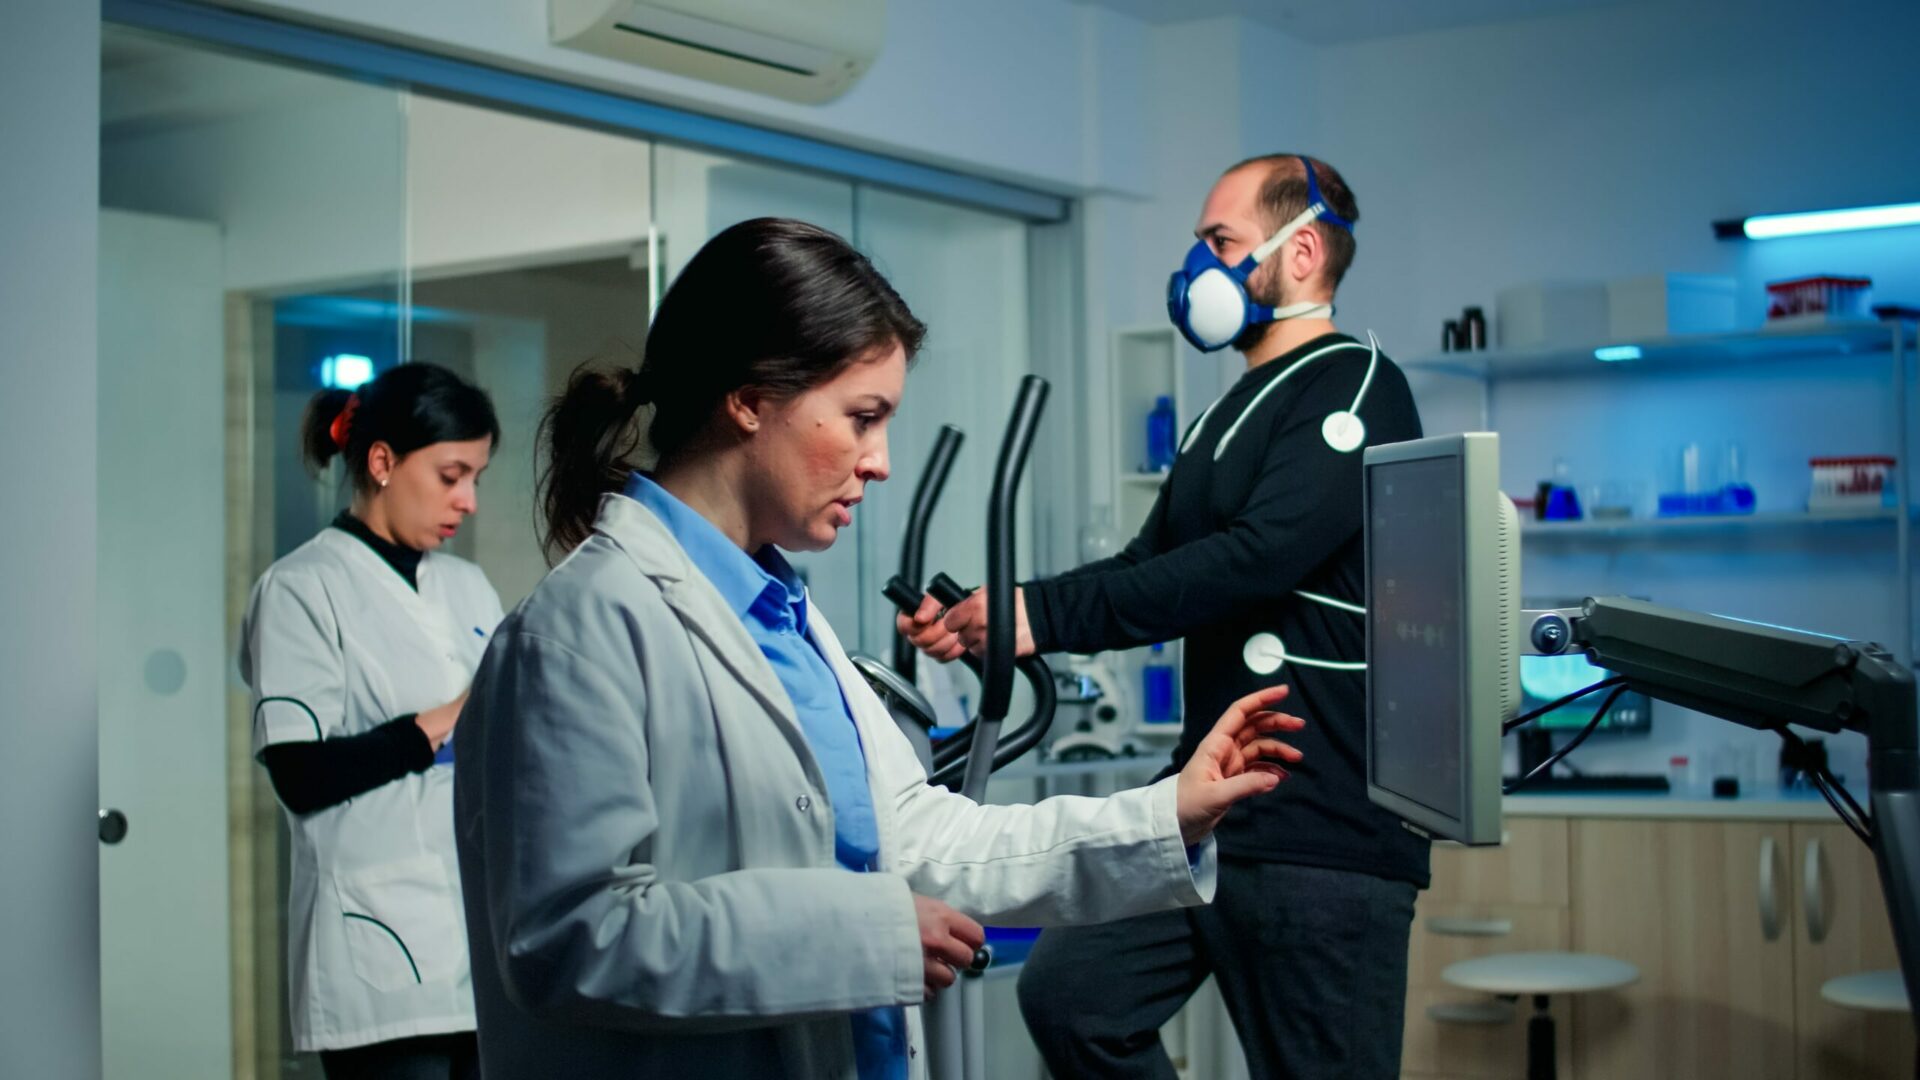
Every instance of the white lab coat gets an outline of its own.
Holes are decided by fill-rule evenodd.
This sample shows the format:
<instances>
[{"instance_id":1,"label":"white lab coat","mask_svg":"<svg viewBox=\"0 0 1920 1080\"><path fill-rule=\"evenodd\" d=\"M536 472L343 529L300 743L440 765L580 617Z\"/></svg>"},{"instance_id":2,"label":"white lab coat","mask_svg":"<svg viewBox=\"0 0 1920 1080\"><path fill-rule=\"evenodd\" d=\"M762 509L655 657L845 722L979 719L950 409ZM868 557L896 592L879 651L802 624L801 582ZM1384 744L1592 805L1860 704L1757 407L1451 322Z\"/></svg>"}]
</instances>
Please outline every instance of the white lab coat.
<instances>
[{"instance_id":1,"label":"white lab coat","mask_svg":"<svg viewBox=\"0 0 1920 1080\"><path fill-rule=\"evenodd\" d=\"M474 1017L451 822L452 769L436 765L312 814L287 816L292 838L288 961L291 1025L300 1051L340 1049L405 1037L473 1030ZM466 688L501 614L500 601L478 567L451 555L427 552L418 568L419 593L362 540L330 527L268 568L253 590L243 628L239 661L242 676L254 693L254 754L271 744L359 734L396 717L444 705Z\"/></svg>"},{"instance_id":2,"label":"white lab coat","mask_svg":"<svg viewBox=\"0 0 1920 1080\"><path fill-rule=\"evenodd\" d=\"M828 790L784 690L746 629L651 511L629 498L605 496L594 534L549 575L502 627L481 666L462 726L455 809L484 1071L490 1080L532 1077L854 1080L850 1011L922 1001L923 963L912 893L930 895L990 924L1033 925L1100 921L1206 902L1213 888L1212 842L1191 865L1176 822L1174 779L1102 800L1063 796L1032 806L982 806L928 784L910 745L851 665L816 607L809 622L849 701L865 752L879 832L881 872L856 874L837 867ZM913 1075L925 1076L918 1008L908 1010Z\"/></svg>"}]
</instances>

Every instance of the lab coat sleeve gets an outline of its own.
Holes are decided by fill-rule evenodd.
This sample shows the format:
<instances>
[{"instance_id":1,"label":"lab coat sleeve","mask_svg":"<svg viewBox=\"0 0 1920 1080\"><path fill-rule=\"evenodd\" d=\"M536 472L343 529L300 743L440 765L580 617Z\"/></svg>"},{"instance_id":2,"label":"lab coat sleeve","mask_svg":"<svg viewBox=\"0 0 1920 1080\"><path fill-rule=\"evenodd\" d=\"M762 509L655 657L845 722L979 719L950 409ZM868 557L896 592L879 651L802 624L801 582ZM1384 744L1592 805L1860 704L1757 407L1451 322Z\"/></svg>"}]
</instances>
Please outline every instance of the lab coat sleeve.
<instances>
[{"instance_id":1,"label":"lab coat sleeve","mask_svg":"<svg viewBox=\"0 0 1920 1080\"><path fill-rule=\"evenodd\" d=\"M1182 838L1176 812L1177 776L1101 799L1062 795L1030 805L984 805L928 783L910 743L891 722L872 725L878 783L894 808L895 834L889 869L906 877L914 892L937 898L981 921L1001 926L1041 926L1101 922L1212 901L1216 865L1210 837L1192 859ZM864 684L849 692L871 694Z\"/></svg>"},{"instance_id":2,"label":"lab coat sleeve","mask_svg":"<svg viewBox=\"0 0 1920 1080\"><path fill-rule=\"evenodd\" d=\"M602 664L564 643L508 626L483 664L461 726L465 757L456 773L456 809L467 889L485 889L490 956L475 954L474 964L494 963L516 1005L543 1018L647 1032L695 1033L733 1030L858 1009L919 1002L923 995L923 965L914 906L903 879L887 874L853 874L836 868L746 869L692 881L664 879L648 859L658 831L695 825L661 821L650 789L645 686L632 662Z\"/></svg>"},{"instance_id":3,"label":"lab coat sleeve","mask_svg":"<svg viewBox=\"0 0 1920 1080\"><path fill-rule=\"evenodd\" d=\"M345 731L345 678L342 641L329 597L318 579L304 572L270 569L255 586L243 626L241 675L253 692L253 751L257 759L269 744L319 740Z\"/></svg>"},{"instance_id":4,"label":"lab coat sleeve","mask_svg":"<svg viewBox=\"0 0 1920 1080\"><path fill-rule=\"evenodd\" d=\"M1245 430L1237 438L1265 437L1266 449L1241 510L1221 530L1129 565L1028 583L1024 590L1030 627L1038 651L1096 652L1170 640L1281 600L1361 530L1363 453L1342 453L1329 448L1320 431L1326 415L1350 406L1367 368L1363 360L1329 366L1305 381L1296 399L1262 431ZM1417 417L1407 396L1375 385L1360 409L1372 443L1418 436Z\"/></svg>"}]
</instances>

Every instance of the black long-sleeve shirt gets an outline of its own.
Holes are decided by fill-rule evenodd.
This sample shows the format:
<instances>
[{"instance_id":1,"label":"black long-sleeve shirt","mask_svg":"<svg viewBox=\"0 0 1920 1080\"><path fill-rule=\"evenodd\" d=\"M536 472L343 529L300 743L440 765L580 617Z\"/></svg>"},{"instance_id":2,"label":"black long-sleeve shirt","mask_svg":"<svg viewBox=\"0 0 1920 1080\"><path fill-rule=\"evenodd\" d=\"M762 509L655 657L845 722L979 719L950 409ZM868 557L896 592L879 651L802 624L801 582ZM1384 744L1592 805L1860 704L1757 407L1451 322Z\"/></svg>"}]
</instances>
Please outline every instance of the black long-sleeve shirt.
<instances>
[{"instance_id":1,"label":"black long-sleeve shirt","mask_svg":"<svg viewBox=\"0 0 1920 1080\"><path fill-rule=\"evenodd\" d=\"M282 804L295 814L307 814L322 810L433 765L436 753L429 739L416 723L416 714L406 714L359 734L311 742L276 743L263 749L259 757ZM331 524L358 538L378 554L417 591L417 573L422 553L385 540L348 511L342 511Z\"/></svg>"},{"instance_id":2,"label":"black long-sleeve shirt","mask_svg":"<svg viewBox=\"0 0 1920 1080\"><path fill-rule=\"evenodd\" d=\"M1036 650L1087 653L1184 638L1184 727L1172 764L1183 765L1229 703L1258 689L1284 682L1293 690L1283 709L1306 719L1306 729L1287 737L1306 754L1275 793L1236 805L1216 832L1223 855L1365 872L1426 886L1429 845L1367 799L1364 766L1364 673L1288 662L1272 675L1258 675L1245 663L1244 648L1255 634L1274 634L1290 657L1351 663L1365 661L1364 617L1299 595L1302 591L1357 607L1364 603L1362 450L1340 453L1321 434L1328 414L1351 408L1370 366L1367 346L1328 351L1288 374L1297 361L1353 338L1328 334L1244 374L1193 428L1140 532L1118 555L1023 587ZM1402 371L1382 354L1358 412L1366 427L1366 445L1404 441L1422 435L1418 412Z\"/></svg>"}]
</instances>

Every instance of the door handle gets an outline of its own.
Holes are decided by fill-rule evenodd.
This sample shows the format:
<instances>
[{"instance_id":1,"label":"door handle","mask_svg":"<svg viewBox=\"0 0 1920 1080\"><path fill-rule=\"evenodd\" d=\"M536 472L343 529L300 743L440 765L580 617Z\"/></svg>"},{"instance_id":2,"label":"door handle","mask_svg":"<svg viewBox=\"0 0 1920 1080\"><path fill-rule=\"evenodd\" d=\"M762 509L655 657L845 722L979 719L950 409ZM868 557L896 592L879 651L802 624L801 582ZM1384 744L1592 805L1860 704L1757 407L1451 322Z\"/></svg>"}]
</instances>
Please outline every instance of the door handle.
<instances>
[{"instance_id":1,"label":"door handle","mask_svg":"<svg viewBox=\"0 0 1920 1080\"><path fill-rule=\"evenodd\" d=\"M1809 940L1815 944L1822 943L1830 930L1825 892L1822 880L1823 857L1820 841L1817 837L1809 840L1804 857L1803 872L1803 903Z\"/></svg>"},{"instance_id":2,"label":"door handle","mask_svg":"<svg viewBox=\"0 0 1920 1080\"><path fill-rule=\"evenodd\" d=\"M1759 856L1758 903L1762 931L1765 941L1778 940L1781 930L1781 922L1779 916L1779 901L1776 877L1777 844L1773 836L1763 836L1760 843Z\"/></svg>"},{"instance_id":3,"label":"door handle","mask_svg":"<svg viewBox=\"0 0 1920 1080\"><path fill-rule=\"evenodd\" d=\"M108 845L117 845L126 837L129 828L128 819L120 810L111 808L101 808L98 813L98 835L101 842Z\"/></svg>"}]
</instances>

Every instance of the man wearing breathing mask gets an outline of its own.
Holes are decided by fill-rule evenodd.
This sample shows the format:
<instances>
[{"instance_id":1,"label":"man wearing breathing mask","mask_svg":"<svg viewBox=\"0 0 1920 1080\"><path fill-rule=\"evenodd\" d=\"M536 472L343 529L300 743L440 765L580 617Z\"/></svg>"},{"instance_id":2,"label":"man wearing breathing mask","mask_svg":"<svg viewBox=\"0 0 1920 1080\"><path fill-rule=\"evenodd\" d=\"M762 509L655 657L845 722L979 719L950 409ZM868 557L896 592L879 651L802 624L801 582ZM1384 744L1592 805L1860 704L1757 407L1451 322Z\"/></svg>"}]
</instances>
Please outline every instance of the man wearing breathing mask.
<instances>
[{"instance_id":1,"label":"man wearing breathing mask","mask_svg":"<svg viewBox=\"0 0 1920 1080\"><path fill-rule=\"evenodd\" d=\"M1016 597L1019 651L1094 653L1184 637L1184 731L1171 767L1184 763L1224 705L1258 687L1289 684L1288 709L1308 720L1293 742L1306 753L1278 794L1233 809L1219 829L1219 888L1212 906L1043 933L1020 978L1021 1009L1053 1076L1169 1077L1174 1074L1157 1032L1210 974L1216 978L1256 1077L1392 1078L1398 1076L1409 936L1415 894L1428 881L1428 845L1367 800L1364 779L1364 619L1361 462L1363 446L1418 438L1422 427L1404 376L1373 341L1341 335L1332 323L1334 294L1353 257L1357 206L1344 180L1327 163L1273 154L1235 165L1214 185L1201 212L1196 243L1169 284L1169 315L1188 341L1205 353L1233 346L1248 369L1184 434L1178 457L1143 528L1118 556L1024 585ZM900 628L930 655L944 660L983 646L987 619L983 593L943 613L931 598Z\"/></svg>"}]
</instances>

